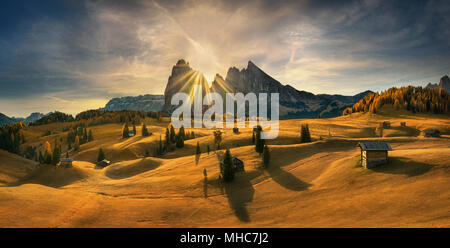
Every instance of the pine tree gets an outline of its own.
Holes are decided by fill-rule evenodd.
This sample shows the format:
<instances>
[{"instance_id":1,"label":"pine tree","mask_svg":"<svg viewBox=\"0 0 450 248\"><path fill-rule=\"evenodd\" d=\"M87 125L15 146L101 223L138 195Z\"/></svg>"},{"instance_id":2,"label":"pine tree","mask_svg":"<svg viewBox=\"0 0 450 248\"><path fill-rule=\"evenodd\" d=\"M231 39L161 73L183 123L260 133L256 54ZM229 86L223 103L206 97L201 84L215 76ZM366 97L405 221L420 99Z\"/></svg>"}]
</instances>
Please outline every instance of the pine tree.
<instances>
[{"instance_id":1,"label":"pine tree","mask_svg":"<svg viewBox=\"0 0 450 248\"><path fill-rule=\"evenodd\" d=\"M261 139L261 129L258 128L255 132L256 132L255 139L255 151L260 154L263 153L264 146L265 144L265 140L263 139Z\"/></svg>"},{"instance_id":2,"label":"pine tree","mask_svg":"<svg viewBox=\"0 0 450 248\"><path fill-rule=\"evenodd\" d=\"M133 124L133 132L135 136L137 133L135 124Z\"/></svg>"},{"instance_id":3,"label":"pine tree","mask_svg":"<svg viewBox=\"0 0 450 248\"><path fill-rule=\"evenodd\" d=\"M165 141L165 142L167 146L170 142L170 133L169 128L166 128Z\"/></svg>"},{"instance_id":4,"label":"pine tree","mask_svg":"<svg viewBox=\"0 0 450 248\"><path fill-rule=\"evenodd\" d=\"M187 140L184 126L181 126L179 130L179 133L183 139L183 140Z\"/></svg>"},{"instance_id":5,"label":"pine tree","mask_svg":"<svg viewBox=\"0 0 450 248\"><path fill-rule=\"evenodd\" d=\"M301 129L301 135L300 142L302 143L306 143L311 142L311 138L309 130L309 128L308 124L302 124Z\"/></svg>"},{"instance_id":6,"label":"pine tree","mask_svg":"<svg viewBox=\"0 0 450 248\"><path fill-rule=\"evenodd\" d=\"M252 144L255 144L255 132L253 132L252 135Z\"/></svg>"},{"instance_id":7,"label":"pine tree","mask_svg":"<svg viewBox=\"0 0 450 248\"><path fill-rule=\"evenodd\" d=\"M180 134L176 135L176 146L177 148L181 148L184 147L184 141Z\"/></svg>"},{"instance_id":8,"label":"pine tree","mask_svg":"<svg viewBox=\"0 0 450 248\"><path fill-rule=\"evenodd\" d=\"M221 173L222 177L225 182L229 182L233 181L235 172L233 166L231 153L230 152L228 148L225 153L221 168Z\"/></svg>"},{"instance_id":9,"label":"pine tree","mask_svg":"<svg viewBox=\"0 0 450 248\"><path fill-rule=\"evenodd\" d=\"M122 131L122 138L129 138L129 130L128 125L126 122L123 126Z\"/></svg>"},{"instance_id":10,"label":"pine tree","mask_svg":"<svg viewBox=\"0 0 450 248\"><path fill-rule=\"evenodd\" d=\"M201 154L201 149L198 141L197 143L196 150L196 154L199 155Z\"/></svg>"},{"instance_id":11,"label":"pine tree","mask_svg":"<svg viewBox=\"0 0 450 248\"><path fill-rule=\"evenodd\" d=\"M53 150L52 159L52 163L53 165L57 165L59 163L61 156L61 150L59 146L55 143L54 149Z\"/></svg>"},{"instance_id":12,"label":"pine tree","mask_svg":"<svg viewBox=\"0 0 450 248\"><path fill-rule=\"evenodd\" d=\"M162 142L161 135L160 136L158 150L158 155L162 155L164 151Z\"/></svg>"},{"instance_id":13,"label":"pine tree","mask_svg":"<svg viewBox=\"0 0 450 248\"><path fill-rule=\"evenodd\" d=\"M175 130L173 126L173 125L170 124L170 130L169 128L170 134L169 132L170 136L170 143L175 143L176 141L176 137Z\"/></svg>"},{"instance_id":14,"label":"pine tree","mask_svg":"<svg viewBox=\"0 0 450 248\"><path fill-rule=\"evenodd\" d=\"M90 142L94 140L92 129L89 130L88 138L88 142Z\"/></svg>"},{"instance_id":15,"label":"pine tree","mask_svg":"<svg viewBox=\"0 0 450 248\"><path fill-rule=\"evenodd\" d=\"M263 157L263 164L265 168L268 168L270 161L270 153L269 149L267 145L264 146Z\"/></svg>"},{"instance_id":16,"label":"pine tree","mask_svg":"<svg viewBox=\"0 0 450 248\"><path fill-rule=\"evenodd\" d=\"M78 134L75 138L74 149L76 151L78 151L80 147L80 140Z\"/></svg>"},{"instance_id":17,"label":"pine tree","mask_svg":"<svg viewBox=\"0 0 450 248\"><path fill-rule=\"evenodd\" d=\"M207 178L207 171L205 167L203 170L204 179L206 180Z\"/></svg>"},{"instance_id":18,"label":"pine tree","mask_svg":"<svg viewBox=\"0 0 450 248\"><path fill-rule=\"evenodd\" d=\"M41 151L39 151L39 162L40 164L44 164L44 157Z\"/></svg>"},{"instance_id":19,"label":"pine tree","mask_svg":"<svg viewBox=\"0 0 450 248\"><path fill-rule=\"evenodd\" d=\"M88 129L84 128L83 133L83 137L82 142L83 144L87 142L88 140L87 130Z\"/></svg>"},{"instance_id":20,"label":"pine tree","mask_svg":"<svg viewBox=\"0 0 450 248\"><path fill-rule=\"evenodd\" d=\"M102 161L102 160L106 159L105 153L103 151L101 147L98 152L97 161L98 162Z\"/></svg>"},{"instance_id":21,"label":"pine tree","mask_svg":"<svg viewBox=\"0 0 450 248\"><path fill-rule=\"evenodd\" d=\"M210 147L208 143L207 145L207 152L208 156L210 152Z\"/></svg>"},{"instance_id":22,"label":"pine tree","mask_svg":"<svg viewBox=\"0 0 450 248\"><path fill-rule=\"evenodd\" d=\"M218 150L220 149L220 145L222 141L222 132L220 130L216 130L213 132L214 136L214 141L216 145L216 149Z\"/></svg>"},{"instance_id":23,"label":"pine tree","mask_svg":"<svg viewBox=\"0 0 450 248\"><path fill-rule=\"evenodd\" d=\"M143 123L142 128L142 136L147 137L145 136L149 136L149 132L148 131L145 123Z\"/></svg>"}]
</instances>

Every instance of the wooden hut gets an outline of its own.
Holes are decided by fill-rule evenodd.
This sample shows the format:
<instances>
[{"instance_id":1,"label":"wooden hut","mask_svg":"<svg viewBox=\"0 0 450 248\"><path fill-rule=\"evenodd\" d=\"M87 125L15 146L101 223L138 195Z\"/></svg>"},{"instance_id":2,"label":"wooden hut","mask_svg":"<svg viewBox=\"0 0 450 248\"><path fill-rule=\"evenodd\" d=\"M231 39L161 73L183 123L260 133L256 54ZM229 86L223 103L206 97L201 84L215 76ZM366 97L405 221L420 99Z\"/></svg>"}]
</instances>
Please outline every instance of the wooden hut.
<instances>
[{"instance_id":1,"label":"wooden hut","mask_svg":"<svg viewBox=\"0 0 450 248\"><path fill-rule=\"evenodd\" d=\"M238 159L238 158L233 156L232 159L232 164L235 172L244 172L244 164L242 160ZM223 164L223 159L220 163L220 167L222 168Z\"/></svg>"},{"instance_id":2,"label":"wooden hut","mask_svg":"<svg viewBox=\"0 0 450 248\"><path fill-rule=\"evenodd\" d=\"M424 136L427 137L440 137L440 133L439 130L431 128L427 128L429 129L425 129L423 132Z\"/></svg>"},{"instance_id":3,"label":"wooden hut","mask_svg":"<svg viewBox=\"0 0 450 248\"><path fill-rule=\"evenodd\" d=\"M65 167L72 167L72 165L73 159L69 158L61 158L60 161L60 166Z\"/></svg>"},{"instance_id":4,"label":"wooden hut","mask_svg":"<svg viewBox=\"0 0 450 248\"><path fill-rule=\"evenodd\" d=\"M362 167L366 168L366 169L375 167L382 164L386 164L388 161L388 151L392 151L392 149L389 143L380 141L367 141L365 142L361 142L358 144L361 149L361 163Z\"/></svg>"},{"instance_id":5,"label":"wooden hut","mask_svg":"<svg viewBox=\"0 0 450 248\"><path fill-rule=\"evenodd\" d=\"M97 162L97 166L104 167L109 166L111 162L105 159L104 160Z\"/></svg>"},{"instance_id":6,"label":"wooden hut","mask_svg":"<svg viewBox=\"0 0 450 248\"><path fill-rule=\"evenodd\" d=\"M238 134L239 134L239 128L235 128L237 127L233 128L233 133Z\"/></svg>"},{"instance_id":7,"label":"wooden hut","mask_svg":"<svg viewBox=\"0 0 450 248\"><path fill-rule=\"evenodd\" d=\"M385 121L381 123L380 122L380 127L385 128L390 128L391 127L391 123L389 121Z\"/></svg>"},{"instance_id":8,"label":"wooden hut","mask_svg":"<svg viewBox=\"0 0 450 248\"><path fill-rule=\"evenodd\" d=\"M406 122L400 122L401 127L406 127Z\"/></svg>"}]
</instances>

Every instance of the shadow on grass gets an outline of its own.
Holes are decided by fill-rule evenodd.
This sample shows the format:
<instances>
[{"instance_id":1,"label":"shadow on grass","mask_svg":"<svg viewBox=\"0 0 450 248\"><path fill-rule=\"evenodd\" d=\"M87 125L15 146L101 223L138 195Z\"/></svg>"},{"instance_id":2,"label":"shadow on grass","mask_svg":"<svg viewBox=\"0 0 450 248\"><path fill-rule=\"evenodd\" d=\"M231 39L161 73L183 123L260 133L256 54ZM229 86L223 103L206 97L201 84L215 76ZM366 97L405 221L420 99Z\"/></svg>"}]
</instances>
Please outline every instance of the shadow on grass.
<instances>
[{"instance_id":1,"label":"shadow on grass","mask_svg":"<svg viewBox=\"0 0 450 248\"><path fill-rule=\"evenodd\" d=\"M409 177L418 176L424 174L430 170L434 166L428 164L417 162L407 158L399 157L389 157L389 160L387 164L377 166L369 170L379 173L396 174L403 174Z\"/></svg>"},{"instance_id":2,"label":"shadow on grass","mask_svg":"<svg viewBox=\"0 0 450 248\"><path fill-rule=\"evenodd\" d=\"M281 186L289 190L296 191L302 191L307 189L312 185L310 184L305 182L297 178L297 177L290 173L282 169L278 166L273 166L266 170L267 171L272 179Z\"/></svg>"},{"instance_id":3,"label":"shadow on grass","mask_svg":"<svg viewBox=\"0 0 450 248\"><path fill-rule=\"evenodd\" d=\"M231 183L225 183L224 185L226 196L227 194L229 204L235 215L240 221L245 222L250 222L250 217L248 211L246 207L247 204L253 201L253 197L255 191L246 173L242 173L236 174L235 180Z\"/></svg>"}]
</instances>

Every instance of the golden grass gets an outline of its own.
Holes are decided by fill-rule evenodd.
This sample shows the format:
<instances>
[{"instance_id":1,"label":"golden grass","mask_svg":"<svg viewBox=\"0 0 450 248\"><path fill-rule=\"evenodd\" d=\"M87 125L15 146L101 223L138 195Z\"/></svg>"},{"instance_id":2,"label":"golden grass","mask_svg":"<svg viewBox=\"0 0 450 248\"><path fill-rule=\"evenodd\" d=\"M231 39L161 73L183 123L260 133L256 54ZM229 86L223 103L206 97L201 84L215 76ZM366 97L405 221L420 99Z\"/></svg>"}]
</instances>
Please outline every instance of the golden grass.
<instances>
[{"instance_id":1,"label":"golden grass","mask_svg":"<svg viewBox=\"0 0 450 248\"><path fill-rule=\"evenodd\" d=\"M281 130L278 138L267 142L270 147L272 159L269 169L261 168L261 157L255 153L251 141L251 128L240 129L240 134L235 134L230 130L224 130L222 148L231 148L231 153L244 161L246 173L238 173L233 183L222 183L219 179L219 160L223 154L223 150L206 153L206 144L214 148L212 130L194 129L197 139L185 141L185 147L157 158L144 156L147 149L152 154L161 134L164 140L166 123L147 121L148 128L155 135L141 138L139 126L137 136L127 139L120 139L121 124L110 124L92 127L95 140L81 146L79 151L70 153L75 160L73 168L36 167L35 163L0 150L0 227L450 227L450 183L449 179L450 171L450 119L446 116L401 114L395 115L386 108L384 113L373 115L359 113L331 119L283 120L280 124ZM358 166L359 150L356 145L360 140L378 140L390 141L394 151L390 152L390 163L367 171ZM25 133L28 145L51 141L56 137L65 140L65 132L42 138L41 133L52 126L28 127ZM299 128L302 123L308 123L314 142L306 144L299 144ZM106 168L96 168L94 163L100 146L113 164ZM428 127L437 128L444 134L442 138L423 138L419 132ZM376 130L381 121L391 121L392 129L383 129L383 138L378 137ZM203 152L200 157L194 156L197 140ZM400 121L405 121L408 127L400 127ZM208 178L203 178L203 169L207 170Z\"/></svg>"}]
</instances>

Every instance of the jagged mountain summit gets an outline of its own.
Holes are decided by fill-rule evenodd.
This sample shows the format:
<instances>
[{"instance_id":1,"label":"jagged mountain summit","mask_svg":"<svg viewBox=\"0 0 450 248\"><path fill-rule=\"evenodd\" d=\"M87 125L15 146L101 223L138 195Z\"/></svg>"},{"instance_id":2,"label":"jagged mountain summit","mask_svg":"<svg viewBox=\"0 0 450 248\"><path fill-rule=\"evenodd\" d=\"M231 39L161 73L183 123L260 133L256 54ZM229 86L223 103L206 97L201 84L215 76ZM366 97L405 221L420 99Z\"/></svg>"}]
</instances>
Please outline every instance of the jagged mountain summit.
<instances>
[{"instance_id":1,"label":"jagged mountain summit","mask_svg":"<svg viewBox=\"0 0 450 248\"><path fill-rule=\"evenodd\" d=\"M429 84L425 87L432 88L440 88L445 89L449 94L450 92L450 78L446 75L440 79L439 85L438 83L433 84L431 83L427 83Z\"/></svg>"},{"instance_id":2,"label":"jagged mountain summit","mask_svg":"<svg viewBox=\"0 0 450 248\"><path fill-rule=\"evenodd\" d=\"M252 61L249 61L247 67L241 70L235 67L229 68L225 80L219 75L216 75L215 80L212 82L211 91L219 93L223 95L227 92L241 92L245 94L252 92L257 94L260 93L279 93L280 109L280 116L283 118L314 118L319 116L324 117L332 117L340 115L342 110L356 102L372 91L366 91L354 96L330 95L322 94L316 95L312 93L298 90L289 85L284 85L279 82L267 74L261 69L255 65Z\"/></svg>"},{"instance_id":3,"label":"jagged mountain summit","mask_svg":"<svg viewBox=\"0 0 450 248\"><path fill-rule=\"evenodd\" d=\"M171 106L171 100L173 95L179 92L183 92L192 95L193 91L195 85L202 85L202 96L206 95L206 91L209 87L206 79L203 74L193 69L189 66L189 62L187 62L183 59L181 59L173 66L171 75L169 76L168 81L164 94L165 99L165 103L163 109L164 112L171 113L176 106Z\"/></svg>"},{"instance_id":4,"label":"jagged mountain summit","mask_svg":"<svg viewBox=\"0 0 450 248\"><path fill-rule=\"evenodd\" d=\"M157 112L161 111L164 105L164 95L157 95L147 94L145 95L133 96L129 96L111 99L105 106L102 110L112 111L129 110L144 111L148 112L150 111Z\"/></svg>"}]
</instances>

